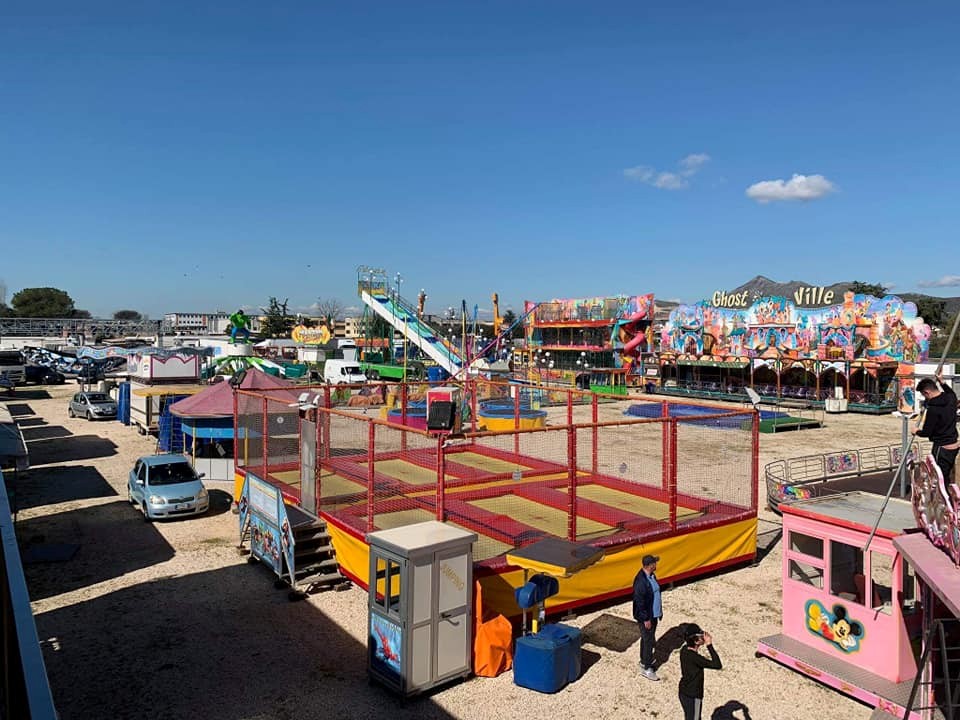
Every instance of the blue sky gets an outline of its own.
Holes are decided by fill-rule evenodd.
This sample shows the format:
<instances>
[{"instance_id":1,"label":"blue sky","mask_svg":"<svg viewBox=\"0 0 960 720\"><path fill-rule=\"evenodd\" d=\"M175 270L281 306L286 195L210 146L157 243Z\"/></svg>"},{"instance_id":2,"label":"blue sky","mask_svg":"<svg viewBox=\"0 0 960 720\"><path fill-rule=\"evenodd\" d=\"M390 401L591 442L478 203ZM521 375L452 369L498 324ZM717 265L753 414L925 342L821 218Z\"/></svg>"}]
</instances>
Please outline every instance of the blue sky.
<instances>
[{"instance_id":1,"label":"blue sky","mask_svg":"<svg viewBox=\"0 0 960 720\"><path fill-rule=\"evenodd\" d=\"M363 3L5 3L0 12L0 273L9 297L21 287L55 286L98 316L128 307L151 314L264 305L274 295L301 309L325 297L356 307L356 266L368 263L402 275L404 296L427 290L429 312L466 301L489 309L492 291L517 310L525 299L653 292L660 298L694 301L758 275L817 284L853 279L893 284L893 290L960 296L956 233L960 213L956 124L960 106L956 2L662 3L513 2Z\"/></svg>"}]
</instances>

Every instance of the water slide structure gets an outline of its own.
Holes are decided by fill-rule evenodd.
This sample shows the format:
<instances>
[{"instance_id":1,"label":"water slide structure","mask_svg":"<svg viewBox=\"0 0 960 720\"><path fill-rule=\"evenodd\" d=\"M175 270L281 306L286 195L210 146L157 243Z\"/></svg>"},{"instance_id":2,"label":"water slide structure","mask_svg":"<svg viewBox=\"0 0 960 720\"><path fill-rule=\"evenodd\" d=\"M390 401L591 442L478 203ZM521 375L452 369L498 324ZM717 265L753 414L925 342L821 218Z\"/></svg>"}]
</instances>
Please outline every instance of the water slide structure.
<instances>
[{"instance_id":1,"label":"water slide structure","mask_svg":"<svg viewBox=\"0 0 960 720\"><path fill-rule=\"evenodd\" d=\"M441 336L425 322L418 318L416 309L396 294L391 294L386 284L373 281L360 283L360 298L375 313L403 335L404 339L420 350L422 354L428 357L452 376L458 375L464 368L464 362L459 352L443 340Z\"/></svg>"}]
</instances>

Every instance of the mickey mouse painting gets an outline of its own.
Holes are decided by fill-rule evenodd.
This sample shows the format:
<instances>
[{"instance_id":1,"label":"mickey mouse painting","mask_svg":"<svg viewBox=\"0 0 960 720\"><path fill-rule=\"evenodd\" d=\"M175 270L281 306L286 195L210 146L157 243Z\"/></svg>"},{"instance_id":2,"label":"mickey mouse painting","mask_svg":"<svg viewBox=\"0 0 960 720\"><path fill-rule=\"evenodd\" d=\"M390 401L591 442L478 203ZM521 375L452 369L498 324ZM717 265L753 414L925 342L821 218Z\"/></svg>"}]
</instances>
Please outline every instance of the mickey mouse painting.
<instances>
[{"instance_id":1,"label":"mickey mouse painting","mask_svg":"<svg viewBox=\"0 0 960 720\"><path fill-rule=\"evenodd\" d=\"M841 605L834 605L830 613L818 600L809 600L806 604L807 626L810 631L833 643L842 650L848 653L858 651L864 634L864 628L862 624L849 618L846 608Z\"/></svg>"}]
</instances>

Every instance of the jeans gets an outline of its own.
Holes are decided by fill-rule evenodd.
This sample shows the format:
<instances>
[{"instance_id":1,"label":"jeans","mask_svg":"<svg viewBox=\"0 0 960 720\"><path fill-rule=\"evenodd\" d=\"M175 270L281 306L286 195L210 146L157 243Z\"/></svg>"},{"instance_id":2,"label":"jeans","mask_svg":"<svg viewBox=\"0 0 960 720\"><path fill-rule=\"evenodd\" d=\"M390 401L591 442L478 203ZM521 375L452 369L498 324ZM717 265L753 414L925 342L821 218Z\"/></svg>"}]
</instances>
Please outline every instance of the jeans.
<instances>
[{"instance_id":1,"label":"jeans","mask_svg":"<svg viewBox=\"0 0 960 720\"><path fill-rule=\"evenodd\" d=\"M650 630L646 629L643 622L639 622L640 634L640 659L641 665L645 668L653 668L653 664L655 644L655 634L658 623L658 619L652 619Z\"/></svg>"},{"instance_id":2,"label":"jeans","mask_svg":"<svg viewBox=\"0 0 960 720\"><path fill-rule=\"evenodd\" d=\"M684 715L684 720L701 720L702 698L696 698L679 693L679 699Z\"/></svg>"},{"instance_id":3,"label":"jeans","mask_svg":"<svg viewBox=\"0 0 960 720\"><path fill-rule=\"evenodd\" d=\"M949 450L936 445L932 448L931 452L937 464L940 468L943 475L944 482L948 485L951 481L951 474L955 464L958 452L958 449Z\"/></svg>"}]
</instances>

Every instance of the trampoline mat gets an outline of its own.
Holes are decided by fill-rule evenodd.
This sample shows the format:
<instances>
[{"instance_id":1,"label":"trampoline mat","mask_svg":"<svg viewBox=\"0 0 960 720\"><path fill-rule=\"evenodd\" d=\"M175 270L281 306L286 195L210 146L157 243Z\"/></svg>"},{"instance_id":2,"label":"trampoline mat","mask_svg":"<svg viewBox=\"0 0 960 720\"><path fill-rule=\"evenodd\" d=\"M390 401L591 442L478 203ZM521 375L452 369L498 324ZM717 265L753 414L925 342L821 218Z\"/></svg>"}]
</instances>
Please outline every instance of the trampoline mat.
<instances>
[{"instance_id":1,"label":"trampoline mat","mask_svg":"<svg viewBox=\"0 0 960 720\"><path fill-rule=\"evenodd\" d=\"M320 477L320 484L321 498L325 498L366 492L366 485L338 474L328 473L323 473Z\"/></svg>"},{"instance_id":2,"label":"trampoline mat","mask_svg":"<svg viewBox=\"0 0 960 720\"><path fill-rule=\"evenodd\" d=\"M418 508L413 509L384 513L375 513L374 522L377 528L382 530L395 528L413 524L436 520L436 514L427 510Z\"/></svg>"},{"instance_id":3,"label":"trampoline mat","mask_svg":"<svg viewBox=\"0 0 960 720\"><path fill-rule=\"evenodd\" d=\"M488 471L492 473L503 473L512 472L518 469L522 471L535 469L530 466L519 463L515 461L509 461L468 451L466 452L451 453L447 455L447 462L460 464L477 469Z\"/></svg>"},{"instance_id":4,"label":"trampoline mat","mask_svg":"<svg viewBox=\"0 0 960 720\"><path fill-rule=\"evenodd\" d=\"M577 497L657 520L669 518L669 504L631 493L595 484L577 486ZM698 511L677 505L677 519L689 518L702 514ZM568 488L557 488L566 493ZM580 524L578 519L578 530Z\"/></svg>"},{"instance_id":5,"label":"trampoline mat","mask_svg":"<svg viewBox=\"0 0 960 720\"><path fill-rule=\"evenodd\" d=\"M428 468L400 459L374 461L374 466L377 473L382 474L412 485L436 484L437 478L436 468ZM357 464L365 469L369 464L365 462Z\"/></svg>"},{"instance_id":6,"label":"trampoline mat","mask_svg":"<svg viewBox=\"0 0 960 720\"><path fill-rule=\"evenodd\" d=\"M466 503L491 512L507 516L516 521L559 537L565 537L567 530L567 512L550 507L529 499L513 496L500 496L502 497L470 500ZM577 529L579 534L590 534L614 531L615 527L578 516L577 521Z\"/></svg>"},{"instance_id":7,"label":"trampoline mat","mask_svg":"<svg viewBox=\"0 0 960 720\"><path fill-rule=\"evenodd\" d=\"M277 480L289 486L300 486L300 470L296 470L290 470L270 472L270 475Z\"/></svg>"}]
</instances>

